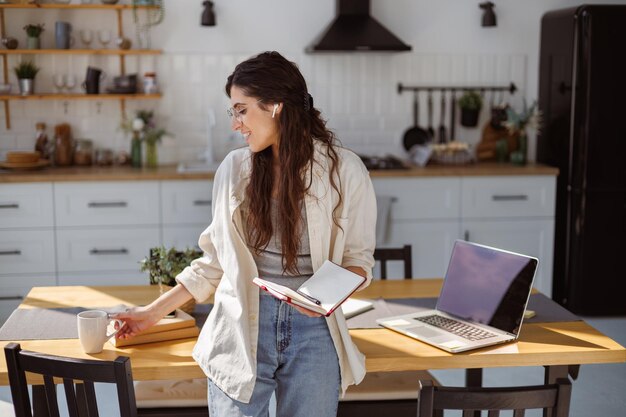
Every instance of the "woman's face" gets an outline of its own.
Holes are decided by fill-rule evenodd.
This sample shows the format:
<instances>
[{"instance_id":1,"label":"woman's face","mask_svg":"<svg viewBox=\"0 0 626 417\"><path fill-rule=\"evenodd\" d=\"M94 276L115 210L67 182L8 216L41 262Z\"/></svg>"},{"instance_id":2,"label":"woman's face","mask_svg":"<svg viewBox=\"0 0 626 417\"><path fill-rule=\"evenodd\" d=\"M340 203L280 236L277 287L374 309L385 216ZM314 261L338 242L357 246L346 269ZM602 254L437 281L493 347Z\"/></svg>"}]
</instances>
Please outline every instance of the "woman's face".
<instances>
[{"instance_id":1,"label":"woman's face","mask_svg":"<svg viewBox=\"0 0 626 417\"><path fill-rule=\"evenodd\" d=\"M279 136L278 119L278 114L282 108L282 104L278 105L273 119L272 114L274 108L274 104L266 104L267 110L260 107L263 105L257 98L248 96L244 94L243 90L232 84L230 92L230 98L233 116L231 119L231 125L232 129L241 133L252 152L260 152L271 146L273 147L273 155L278 156L278 140Z\"/></svg>"}]
</instances>

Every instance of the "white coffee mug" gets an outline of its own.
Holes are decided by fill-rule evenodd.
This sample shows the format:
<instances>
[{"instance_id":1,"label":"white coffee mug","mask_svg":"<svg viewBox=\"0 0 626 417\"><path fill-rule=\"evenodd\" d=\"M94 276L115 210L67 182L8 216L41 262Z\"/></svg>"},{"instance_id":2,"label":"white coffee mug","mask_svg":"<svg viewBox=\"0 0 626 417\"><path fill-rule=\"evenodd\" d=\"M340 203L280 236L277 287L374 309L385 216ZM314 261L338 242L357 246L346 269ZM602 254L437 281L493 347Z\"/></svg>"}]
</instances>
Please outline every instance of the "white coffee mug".
<instances>
[{"instance_id":1,"label":"white coffee mug","mask_svg":"<svg viewBox=\"0 0 626 417\"><path fill-rule=\"evenodd\" d=\"M98 353L102 351L104 343L116 334L123 325L123 321L115 319L110 319L107 312L100 310L89 310L81 312L77 316L77 322L78 334L81 345L85 353ZM107 333L107 328L110 322L117 322L119 328L111 333Z\"/></svg>"}]
</instances>

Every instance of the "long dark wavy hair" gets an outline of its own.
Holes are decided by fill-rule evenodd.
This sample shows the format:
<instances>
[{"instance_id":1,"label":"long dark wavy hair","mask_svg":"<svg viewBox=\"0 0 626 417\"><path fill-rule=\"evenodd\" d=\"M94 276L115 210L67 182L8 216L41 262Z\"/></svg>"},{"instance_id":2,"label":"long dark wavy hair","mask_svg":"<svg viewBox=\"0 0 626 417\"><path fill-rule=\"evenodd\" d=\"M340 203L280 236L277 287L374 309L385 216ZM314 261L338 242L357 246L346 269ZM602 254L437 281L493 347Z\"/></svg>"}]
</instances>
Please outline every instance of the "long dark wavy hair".
<instances>
[{"instance_id":1,"label":"long dark wavy hair","mask_svg":"<svg viewBox=\"0 0 626 417\"><path fill-rule=\"evenodd\" d=\"M279 160L281 173L278 178L274 178L272 166L273 158L271 147L253 154L251 178L245 192L246 206L255 208L247 211L247 243L258 253L267 246L273 234L271 215L271 199L274 182L278 181L278 218L282 249L282 265L284 273L298 274L297 261L303 224L301 204L311 184L306 182L306 172L313 169L314 157L314 140L327 144L326 151L330 161L330 183L340 196L335 211L341 203L341 195L339 191L338 156L334 147L336 140L334 133L328 129L319 111L315 109L304 78L295 63L289 61L276 51L262 53L238 64L232 74L228 77L225 89L229 97L233 85L241 89L245 95L259 99L257 105L266 110L274 103L283 103L282 111L278 114L279 136Z\"/></svg>"}]
</instances>

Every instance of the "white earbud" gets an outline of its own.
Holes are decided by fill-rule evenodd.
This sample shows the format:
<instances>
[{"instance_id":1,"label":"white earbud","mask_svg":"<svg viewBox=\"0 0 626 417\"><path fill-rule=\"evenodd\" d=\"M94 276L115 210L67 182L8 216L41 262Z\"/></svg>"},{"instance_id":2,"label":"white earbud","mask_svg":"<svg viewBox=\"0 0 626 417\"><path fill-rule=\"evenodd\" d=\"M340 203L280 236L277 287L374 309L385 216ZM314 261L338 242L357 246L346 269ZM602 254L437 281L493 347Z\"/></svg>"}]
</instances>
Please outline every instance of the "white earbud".
<instances>
[{"instance_id":1,"label":"white earbud","mask_svg":"<svg viewBox=\"0 0 626 417\"><path fill-rule=\"evenodd\" d=\"M278 104L274 104L273 107L273 109L272 116L270 117L274 118L275 116L276 111L278 107Z\"/></svg>"}]
</instances>

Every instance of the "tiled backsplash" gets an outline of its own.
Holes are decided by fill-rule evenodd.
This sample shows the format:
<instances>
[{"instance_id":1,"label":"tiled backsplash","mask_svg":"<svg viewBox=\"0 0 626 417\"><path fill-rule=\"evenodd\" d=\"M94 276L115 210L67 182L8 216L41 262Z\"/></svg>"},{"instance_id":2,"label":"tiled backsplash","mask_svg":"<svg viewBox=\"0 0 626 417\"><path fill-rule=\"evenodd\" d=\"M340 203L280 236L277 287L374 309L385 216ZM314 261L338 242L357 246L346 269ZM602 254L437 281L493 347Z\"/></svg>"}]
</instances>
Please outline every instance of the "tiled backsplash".
<instances>
[{"instance_id":1,"label":"tiled backsplash","mask_svg":"<svg viewBox=\"0 0 626 417\"><path fill-rule=\"evenodd\" d=\"M527 59L526 55L444 55L407 53L314 55L284 53L297 63L306 78L315 103L344 145L364 154L378 154L393 153L402 155L401 140L403 133L412 123L412 93L397 94L397 82L407 85L506 85L513 81L520 91L513 96L506 94L501 98L519 107L526 95ZM131 114L136 109L154 109L158 120L176 137L166 138L160 146L160 163L192 161L204 151L207 142L208 108L214 109L217 121L213 130L214 153L219 160L230 150L243 144L238 135L231 132L229 120L225 112L228 102L224 89L225 80L238 62L247 59L247 55L166 54L159 56L130 56L126 58L126 73L155 71L163 96L161 100L126 101L127 114ZM10 102L12 129L7 131L2 123L0 130L0 153L12 149L30 149L34 146L35 122L44 121L51 136L54 124L65 122L72 124L74 138L91 138L96 146L122 150L129 148L129 141L119 129L121 115L119 101L15 101ZM37 78L37 91L53 91L52 75L59 73L75 74L79 81L75 91L79 91L85 68L89 65L102 67L108 75L107 82L119 73L119 60L114 57L96 57L41 55L35 60L42 69ZM457 124L457 139L475 144L480 140L481 128L466 129ZM426 95L420 95L420 125L427 126ZM487 92L479 127L488 121L491 96ZM434 93L433 125L439 125L439 93ZM446 123L449 127L450 110L448 106ZM17 82L11 73L11 81L17 89ZM15 57L10 57L9 68L13 66ZM531 143L530 155L535 154Z\"/></svg>"}]
</instances>

